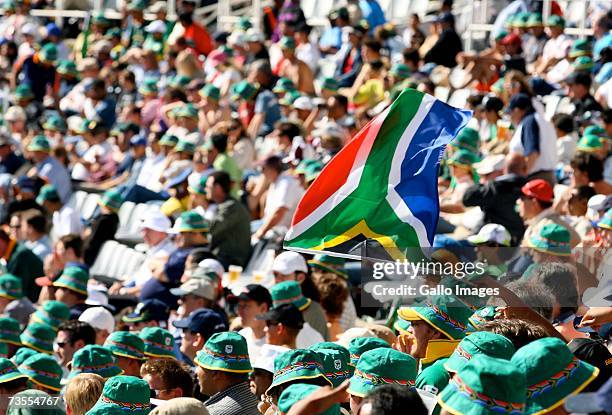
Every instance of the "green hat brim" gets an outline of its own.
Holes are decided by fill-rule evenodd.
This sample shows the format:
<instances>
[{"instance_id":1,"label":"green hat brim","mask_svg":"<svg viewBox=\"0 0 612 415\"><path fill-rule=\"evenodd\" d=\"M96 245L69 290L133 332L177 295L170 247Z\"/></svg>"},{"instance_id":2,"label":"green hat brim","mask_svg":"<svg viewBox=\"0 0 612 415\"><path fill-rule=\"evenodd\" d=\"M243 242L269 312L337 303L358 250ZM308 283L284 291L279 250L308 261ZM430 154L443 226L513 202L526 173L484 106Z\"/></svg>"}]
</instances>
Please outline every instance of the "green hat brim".
<instances>
[{"instance_id":1,"label":"green hat brim","mask_svg":"<svg viewBox=\"0 0 612 415\"><path fill-rule=\"evenodd\" d=\"M383 385L380 383L374 383L369 381L361 376L353 375L350 380L350 384L347 392L352 395L364 398L371 392L378 387ZM415 381L406 381L406 387L414 387ZM394 381L395 382L389 382L389 384L400 384Z\"/></svg>"},{"instance_id":2,"label":"green hat brim","mask_svg":"<svg viewBox=\"0 0 612 415\"><path fill-rule=\"evenodd\" d=\"M148 408L138 409L130 408L128 411L127 408L123 408L107 403L98 400L94 406L87 412L87 414L94 415L126 415L126 413L137 415L148 415L151 411L150 407Z\"/></svg>"},{"instance_id":3,"label":"green hat brim","mask_svg":"<svg viewBox=\"0 0 612 415\"><path fill-rule=\"evenodd\" d=\"M59 326L62 322L57 319L53 319L53 320L45 316L41 316L36 313L38 312L35 312L32 316L32 320L49 326L56 330L57 330Z\"/></svg>"},{"instance_id":4,"label":"green hat brim","mask_svg":"<svg viewBox=\"0 0 612 415\"><path fill-rule=\"evenodd\" d=\"M179 233L188 232L209 232L209 227L195 228L196 227L182 226L177 229L178 234Z\"/></svg>"},{"instance_id":5,"label":"green hat brim","mask_svg":"<svg viewBox=\"0 0 612 415\"><path fill-rule=\"evenodd\" d=\"M20 297L14 296L7 292L8 291L0 290L0 297L3 297L10 300L13 300L18 299L23 297Z\"/></svg>"},{"instance_id":6,"label":"green hat brim","mask_svg":"<svg viewBox=\"0 0 612 415\"><path fill-rule=\"evenodd\" d=\"M125 352L116 351L111 349L112 354L118 357L128 358L130 359L139 360L143 361L148 359L147 358L143 353L143 356L130 355L129 352Z\"/></svg>"},{"instance_id":7,"label":"green hat brim","mask_svg":"<svg viewBox=\"0 0 612 415\"><path fill-rule=\"evenodd\" d=\"M0 376L0 383L4 383L12 381L17 379L24 378L28 378L28 376L18 371L17 371Z\"/></svg>"},{"instance_id":8,"label":"green hat brim","mask_svg":"<svg viewBox=\"0 0 612 415\"><path fill-rule=\"evenodd\" d=\"M325 381L330 385L333 383L322 373L318 373L312 369L298 369L298 370L290 372L274 378L272 383L267 390L265 394L269 394L270 391L276 387L284 384L290 382L297 380L303 379L303 380L320 378Z\"/></svg>"},{"instance_id":9,"label":"green hat brim","mask_svg":"<svg viewBox=\"0 0 612 415\"><path fill-rule=\"evenodd\" d=\"M538 240L534 236L527 241L527 246L539 252L552 255L559 256L571 256L571 248L569 245L565 248L561 247L557 249L552 248L542 241Z\"/></svg>"},{"instance_id":10,"label":"green hat brim","mask_svg":"<svg viewBox=\"0 0 612 415\"><path fill-rule=\"evenodd\" d=\"M137 323L141 322L148 321L146 316L142 315L141 315L137 317L131 317L131 318L126 315L127 316L123 316L121 320L126 323Z\"/></svg>"},{"instance_id":11,"label":"green hat brim","mask_svg":"<svg viewBox=\"0 0 612 415\"><path fill-rule=\"evenodd\" d=\"M226 363L219 363L224 360L221 358L216 358L207 353L202 351L195 359L195 363L199 366L205 369L216 371L221 371L233 373L248 373L253 370L251 366L250 362L247 357L245 362L234 365L236 366L231 366Z\"/></svg>"},{"instance_id":12,"label":"green hat brim","mask_svg":"<svg viewBox=\"0 0 612 415\"><path fill-rule=\"evenodd\" d=\"M600 228L606 229L608 230L612 230L612 225L611 223L601 222L596 225Z\"/></svg>"},{"instance_id":13,"label":"green hat brim","mask_svg":"<svg viewBox=\"0 0 612 415\"><path fill-rule=\"evenodd\" d=\"M30 382L35 383L35 384L51 390L57 392L61 391L61 386L57 387L53 385L51 385L47 383L42 382L39 380L32 378L34 377L27 376Z\"/></svg>"},{"instance_id":14,"label":"green hat brim","mask_svg":"<svg viewBox=\"0 0 612 415\"><path fill-rule=\"evenodd\" d=\"M467 329L463 330L455 328L448 324L444 323L430 307L413 306L408 309L414 313L414 317L418 316L420 318L413 318L407 319L402 316L402 318L408 321L417 320L423 320L447 336L448 339L455 340L459 340L465 337Z\"/></svg>"},{"instance_id":15,"label":"green hat brim","mask_svg":"<svg viewBox=\"0 0 612 415\"><path fill-rule=\"evenodd\" d=\"M59 281L54 282L52 286L57 287L65 288L78 293L85 295L87 295L87 291L86 290L82 290L72 285L64 283L58 280Z\"/></svg>"},{"instance_id":16,"label":"green hat brim","mask_svg":"<svg viewBox=\"0 0 612 415\"><path fill-rule=\"evenodd\" d=\"M348 274L347 274L341 270L336 269L326 265L323 263L319 261L315 260L310 260L308 261L307 261L310 266L318 269L323 271L333 273L343 278L344 279L348 280Z\"/></svg>"},{"instance_id":17,"label":"green hat brim","mask_svg":"<svg viewBox=\"0 0 612 415\"><path fill-rule=\"evenodd\" d=\"M27 148L28 151L37 151L48 152L48 153L52 150L49 148L45 147L34 144L30 144Z\"/></svg>"},{"instance_id":18,"label":"green hat brim","mask_svg":"<svg viewBox=\"0 0 612 415\"><path fill-rule=\"evenodd\" d=\"M39 343L30 342L26 340L21 340L22 346L25 346L42 353L49 354L49 355L53 354L53 348L52 345L50 349L46 349Z\"/></svg>"},{"instance_id":19,"label":"green hat brim","mask_svg":"<svg viewBox=\"0 0 612 415\"><path fill-rule=\"evenodd\" d=\"M11 344L16 346L21 347L23 346L19 337L16 333L15 335L8 335L11 337L2 339L1 338L0 342Z\"/></svg>"},{"instance_id":20,"label":"green hat brim","mask_svg":"<svg viewBox=\"0 0 612 415\"><path fill-rule=\"evenodd\" d=\"M149 357L158 358L171 358L176 360L176 356L173 353L156 349L152 350L149 350L144 352L145 356Z\"/></svg>"},{"instance_id":21,"label":"green hat brim","mask_svg":"<svg viewBox=\"0 0 612 415\"><path fill-rule=\"evenodd\" d=\"M537 398L529 398L533 395L529 387L526 407L524 413L526 415L541 415L549 412L563 404L568 396L579 393L591 382L599 375L599 369L583 361L576 359L578 363L577 367L572 371L570 376L565 379L565 382L559 383L552 389L547 385L544 392L539 394Z\"/></svg>"},{"instance_id":22,"label":"green hat brim","mask_svg":"<svg viewBox=\"0 0 612 415\"><path fill-rule=\"evenodd\" d=\"M492 407L490 408L486 406L489 402L475 400L464 392L460 391L452 381L438 396L438 404L445 410L454 415L497 415L501 413L512 415L522 415L523 413L522 409L518 409L514 411L510 411L506 408L501 406ZM492 409L497 407L497 410Z\"/></svg>"}]
</instances>

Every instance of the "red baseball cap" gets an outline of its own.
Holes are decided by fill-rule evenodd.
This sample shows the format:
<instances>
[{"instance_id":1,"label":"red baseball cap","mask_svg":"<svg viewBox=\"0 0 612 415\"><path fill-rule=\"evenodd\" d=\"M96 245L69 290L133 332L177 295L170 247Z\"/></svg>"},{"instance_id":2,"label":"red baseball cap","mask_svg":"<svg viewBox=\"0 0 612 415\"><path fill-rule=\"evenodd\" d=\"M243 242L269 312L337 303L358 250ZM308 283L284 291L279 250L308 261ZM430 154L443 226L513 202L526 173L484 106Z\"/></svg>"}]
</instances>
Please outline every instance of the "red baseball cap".
<instances>
[{"instance_id":1,"label":"red baseball cap","mask_svg":"<svg viewBox=\"0 0 612 415\"><path fill-rule=\"evenodd\" d=\"M537 199L544 202L552 202L554 198L553 188L548 182L542 179L534 179L525 184L521 189L522 193L527 196Z\"/></svg>"},{"instance_id":2,"label":"red baseball cap","mask_svg":"<svg viewBox=\"0 0 612 415\"><path fill-rule=\"evenodd\" d=\"M501 40L501 44L503 45L518 44L520 45L522 41L521 40L520 36L514 33L512 33L507 35Z\"/></svg>"}]
</instances>

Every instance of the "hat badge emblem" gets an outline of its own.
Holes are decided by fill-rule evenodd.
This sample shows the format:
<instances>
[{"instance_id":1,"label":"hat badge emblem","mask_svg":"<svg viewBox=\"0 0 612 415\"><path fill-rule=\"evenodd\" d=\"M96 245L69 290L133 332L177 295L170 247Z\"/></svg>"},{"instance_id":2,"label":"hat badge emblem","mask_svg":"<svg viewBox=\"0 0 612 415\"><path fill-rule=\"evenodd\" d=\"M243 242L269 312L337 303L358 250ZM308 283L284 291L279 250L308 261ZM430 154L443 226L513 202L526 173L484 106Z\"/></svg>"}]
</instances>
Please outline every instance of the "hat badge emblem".
<instances>
[{"instance_id":1,"label":"hat badge emblem","mask_svg":"<svg viewBox=\"0 0 612 415\"><path fill-rule=\"evenodd\" d=\"M340 370L341 368L341 360L339 359L335 359L334 362L334 366L336 370Z\"/></svg>"},{"instance_id":2,"label":"hat badge emblem","mask_svg":"<svg viewBox=\"0 0 612 415\"><path fill-rule=\"evenodd\" d=\"M233 345L229 344L225 345L225 352L228 353L228 354L233 352Z\"/></svg>"},{"instance_id":3,"label":"hat badge emblem","mask_svg":"<svg viewBox=\"0 0 612 415\"><path fill-rule=\"evenodd\" d=\"M165 340L165 345L168 346L169 346L171 342L171 338L170 337L166 337Z\"/></svg>"}]
</instances>

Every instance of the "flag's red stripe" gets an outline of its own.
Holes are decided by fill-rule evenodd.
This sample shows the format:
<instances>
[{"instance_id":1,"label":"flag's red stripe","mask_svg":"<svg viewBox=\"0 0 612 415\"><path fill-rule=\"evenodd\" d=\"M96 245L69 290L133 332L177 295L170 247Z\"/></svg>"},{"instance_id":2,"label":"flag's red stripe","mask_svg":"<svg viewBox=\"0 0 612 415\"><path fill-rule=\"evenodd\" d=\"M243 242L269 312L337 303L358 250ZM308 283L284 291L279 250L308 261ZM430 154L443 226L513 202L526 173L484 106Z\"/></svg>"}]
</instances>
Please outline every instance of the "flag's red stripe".
<instances>
[{"instance_id":1,"label":"flag's red stripe","mask_svg":"<svg viewBox=\"0 0 612 415\"><path fill-rule=\"evenodd\" d=\"M361 130L360 130L324 168L313 183L309 187L303 196L292 220L292 226L299 222L310 214L319 206L332 195L346 182L352 167L356 160L357 154L369 131L372 126L372 122Z\"/></svg>"}]
</instances>

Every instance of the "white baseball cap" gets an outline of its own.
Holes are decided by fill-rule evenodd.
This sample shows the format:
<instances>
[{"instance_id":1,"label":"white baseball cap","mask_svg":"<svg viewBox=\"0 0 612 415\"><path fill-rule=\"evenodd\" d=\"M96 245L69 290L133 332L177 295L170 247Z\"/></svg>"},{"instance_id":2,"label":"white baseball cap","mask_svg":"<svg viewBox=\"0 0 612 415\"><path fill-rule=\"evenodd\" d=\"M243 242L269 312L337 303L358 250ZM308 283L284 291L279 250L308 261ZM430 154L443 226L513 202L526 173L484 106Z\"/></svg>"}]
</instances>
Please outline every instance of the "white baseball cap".
<instances>
[{"instance_id":1,"label":"white baseball cap","mask_svg":"<svg viewBox=\"0 0 612 415\"><path fill-rule=\"evenodd\" d=\"M511 240L511 236L507 229L503 226L499 224L490 223L483 226L478 233L467 238L468 241L473 244L482 244L490 242L494 242L500 245L506 246L510 246Z\"/></svg>"},{"instance_id":2,"label":"white baseball cap","mask_svg":"<svg viewBox=\"0 0 612 415\"><path fill-rule=\"evenodd\" d=\"M254 370L255 369L262 369L274 374L274 362L276 357L290 349L286 348L286 347L267 344L264 344L260 350L259 356L251 363Z\"/></svg>"},{"instance_id":3,"label":"white baseball cap","mask_svg":"<svg viewBox=\"0 0 612 415\"><path fill-rule=\"evenodd\" d=\"M147 228L159 232L168 233L171 227L171 222L158 208L154 208L146 211L142 216L140 225L142 229Z\"/></svg>"},{"instance_id":4,"label":"white baseball cap","mask_svg":"<svg viewBox=\"0 0 612 415\"><path fill-rule=\"evenodd\" d=\"M166 25L163 21L159 20L155 20L148 25L146 26L145 31L149 33L165 33L166 29Z\"/></svg>"},{"instance_id":5,"label":"white baseball cap","mask_svg":"<svg viewBox=\"0 0 612 415\"><path fill-rule=\"evenodd\" d=\"M305 96L302 96L298 98L292 104L295 109L302 110L306 110L310 111L313 110L314 106L313 102L310 98Z\"/></svg>"},{"instance_id":6,"label":"white baseball cap","mask_svg":"<svg viewBox=\"0 0 612 415\"><path fill-rule=\"evenodd\" d=\"M485 158L481 161L473 165L479 175L487 175L492 173L503 169L505 164L505 156L501 154L494 155L490 155Z\"/></svg>"},{"instance_id":7,"label":"white baseball cap","mask_svg":"<svg viewBox=\"0 0 612 415\"><path fill-rule=\"evenodd\" d=\"M222 278L224 272L224 268L222 264L217 260L211 258L207 258L207 259L202 260L198 265L199 268L203 268L207 272L213 272L220 278Z\"/></svg>"},{"instance_id":8,"label":"white baseball cap","mask_svg":"<svg viewBox=\"0 0 612 415\"><path fill-rule=\"evenodd\" d=\"M280 254L274 259L272 267L272 271L285 275L291 274L295 272L300 272L307 273L308 269L307 264L303 256L296 252L289 251L285 251Z\"/></svg>"},{"instance_id":9,"label":"white baseball cap","mask_svg":"<svg viewBox=\"0 0 612 415\"><path fill-rule=\"evenodd\" d=\"M37 26L31 23L27 23L22 26L21 31L22 35L25 35L36 36L38 31Z\"/></svg>"},{"instance_id":10,"label":"white baseball cap","mask_svg":"<svg viewBox=\"0 0 612 415\"><path fill-rule=\"evenodd\" d=\"M264 42L265 38L262 32L254 28L251 28L246 31L246 37L248 42Z\"/></svg>"},{"instance_id":11,"label":"white baseball cap","mask_svg":"<svg viewBox=\"0 0 612 415\"><path fill-rule=\"evenodd\" d=\"M109 304L108 297L108 291L106 287L102 285L93 285L89 284L87 289L88 296L85 302L88 305L96 306L100 306L108 309L111 311L115 311L115 307Z\"/></svg>"},{"instance_id":12,"label":"white baseball cap","mask_svg":"<svg viewBox=\"0 0 612 415\"><path fill-rule=\"evenodd\" d=\"M600 219L599 218L601 210L605 210L607 198L607 196L600 194L596 194L589 199L587 205L588 206L587 211L587 218L594 220Z\"/></svg>"},{"instance_id":13,"label":"white baseball cap","mask_svg":"<svg viewBox=\"0 0 612 415\"><path fill-rule=\"evenodd\" d=\"M105 330L109 333L113 333L115 326L115 321L110 311L103 307L93 307L85 310L81 315L78 320L90 324L94 328L100 330Z\"/></svg>"},{"instance_id":14,"label":"white baseball cap","mask_svg":"<svg viewBox=\"0 0 612 415\"><path fill-rule=\"evenodd\" d=\"M26 119L26 115L25 111L22 107L16 106L12 106L7 109L4 118L7 121L25 121Z\"/></svg>"},{"instance_id":15,"label":"white baseball cap","mask_svg":"<svg viewBox=\"0 0 612 415\"><path fill-rule=\"evenodd\" d=\"M180 286L181 287L170 289L171 293L176 296L179 297L187 295L192 295L203 298L213 301L216 299L216 288L208 278L190 278L184 283Z\"/></svg>"},{"instance_id":16,"label":"white baseball cap","mask_svg":"<svg viewBox=\"0 0 612 415\"><path fill-rule=\"evenodd\" d=\"M374 332L373 332L367 328L361 327L353 327L340 334L335 344L336 343L346 348L347 348L351 340L355 338L362 337L377 337Z\"/></svg>"}]
</instances>

